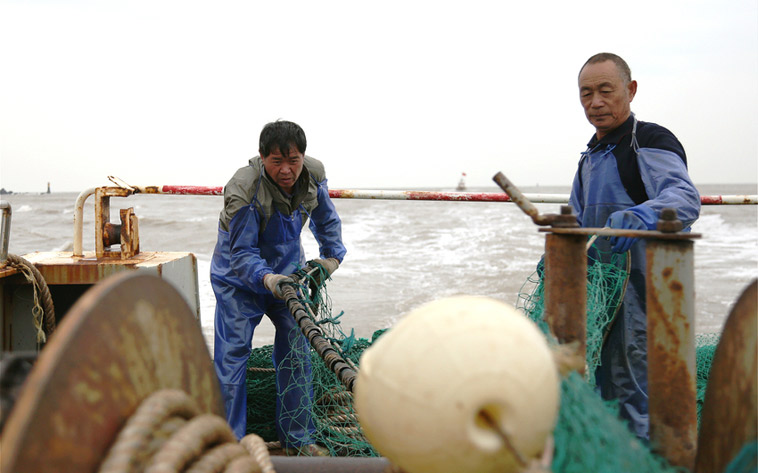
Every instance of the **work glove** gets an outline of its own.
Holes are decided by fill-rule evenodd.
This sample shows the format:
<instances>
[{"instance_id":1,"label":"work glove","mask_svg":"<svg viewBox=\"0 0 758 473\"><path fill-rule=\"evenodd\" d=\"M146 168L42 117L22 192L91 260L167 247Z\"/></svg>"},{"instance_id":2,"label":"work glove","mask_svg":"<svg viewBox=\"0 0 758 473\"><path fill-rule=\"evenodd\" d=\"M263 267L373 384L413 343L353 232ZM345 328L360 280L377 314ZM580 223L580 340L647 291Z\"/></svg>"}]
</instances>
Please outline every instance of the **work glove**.
<instances>
[{"instance_id":1,"label":"work glove","mask_svg":"<svg viewBox=\"0 0 758 473\"><path fill-rule=\"evenodd\" d=\"M311 290L315 292L325 279L329 278L332 273L339 267L339 261L335 258L327 258L325 259L315 259L308 261L307 266L314 269L321 267L323 271L314 271L310 273L312 278L310 282Z\"/></svg>"},{"instance_id":2,"label":"work glove","mask_svg":"<svg viewBox=\"0 0 758 473\"><path fill-rule=\"evenodd\" d=\"M606 221L605 226L615 229L632 230L648 230L648 226L638 214L632 209L613 212ZM611 251L615 253L624 253L630 249L637 239L632 237L625 237L615 236L610 238L611 247Z\"/></svg>"},{"instance_id":3,"label":"work glove","mask_svg":"<svg viewBox=\"0 0 758 473\"><path fill-rule=\"evenodd\" d=\"M294 284L294 281L290 277L279 274L270 273L265 275L263 279L263 283L264 287L272 293L276 298L280 299L284 299L284 295L282 292L282 285L286 283L289 284Z\"/></svg>"},{"instance_id":4,"label":"work glove","mask_svg":"<svg viewBox=\"0 0 758 473\"><path fill-rule=\"evenodd\" d=\"M339 261L335 258L328 258L324 259L315 259L310 262L315 263L321 266L327 274L327 276L331 276L332 273L338 269L339 265Z\"/></svg>"}]
</instances>

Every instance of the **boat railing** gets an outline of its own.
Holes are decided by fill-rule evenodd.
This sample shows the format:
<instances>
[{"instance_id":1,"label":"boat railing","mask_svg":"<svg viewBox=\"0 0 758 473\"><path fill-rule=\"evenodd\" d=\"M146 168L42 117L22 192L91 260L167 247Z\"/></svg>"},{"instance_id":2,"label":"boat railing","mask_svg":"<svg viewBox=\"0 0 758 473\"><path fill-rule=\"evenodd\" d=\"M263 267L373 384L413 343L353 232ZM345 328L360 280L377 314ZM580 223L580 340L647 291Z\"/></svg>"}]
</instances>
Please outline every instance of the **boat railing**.
<instances>
[{"instance_id":1,"label":"boat railing","mask_svg":"<svg viewBox=\"0 0 758 473\"><path fill-rule=\"evenodd\" d=\"M487 202L512 202L507 194L500 192L461 192L397 190L343 189L329 189L330 198L341 199L395 200L430 201ZM109 177L118 187L113 189L119 189L119 196L125 197L129 195L136 194L190 195L201 196L223 196L223 186L166 185L160 186L135 186L127 184L117 178ZM84 204L88 197L95 194L97 188L91 188L82 192L77 198L74 214L74 233L73 244L74 258L83 256L82 236L83 226L83 210ZM758 195L703 195L701 199L701 205L753 205L758 204ZM523 195L532 203L547 203L564 204L569 202L569 194L527 193Z\"/></svg>"}]
</instances>

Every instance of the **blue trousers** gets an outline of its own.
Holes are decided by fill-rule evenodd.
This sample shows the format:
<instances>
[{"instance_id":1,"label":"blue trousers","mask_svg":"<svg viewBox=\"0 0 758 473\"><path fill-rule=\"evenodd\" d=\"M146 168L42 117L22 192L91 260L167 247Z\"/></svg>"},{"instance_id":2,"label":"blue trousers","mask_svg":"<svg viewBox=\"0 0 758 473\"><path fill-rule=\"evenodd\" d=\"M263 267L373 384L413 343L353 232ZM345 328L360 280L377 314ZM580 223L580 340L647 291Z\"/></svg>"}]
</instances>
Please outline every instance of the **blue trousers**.
<instances>
[{"instance_id":1,"label":"blue trousers","mask_svg":"<svg viewBox=\"0 0 758 473\"><path fill-rule=\"evenodd\" d=\"M276 331L272 358L276 372L276 387L277 391L276 408L277 432L283 447L295 447L314 443L315 426L312 419L311 410L313 395L310 353L307 341L300 331L293 317L282 301L275 300L266 307L266 314L275 326ZM227 420L238 439L245 435L247 420L247 399L246 384L247 362L250 356L253 334L263 315L252 298L249 292L226 287L222 295L217 293L217 302L215 314L214 365L221 386Z\"/></svg>"}]
</instances>

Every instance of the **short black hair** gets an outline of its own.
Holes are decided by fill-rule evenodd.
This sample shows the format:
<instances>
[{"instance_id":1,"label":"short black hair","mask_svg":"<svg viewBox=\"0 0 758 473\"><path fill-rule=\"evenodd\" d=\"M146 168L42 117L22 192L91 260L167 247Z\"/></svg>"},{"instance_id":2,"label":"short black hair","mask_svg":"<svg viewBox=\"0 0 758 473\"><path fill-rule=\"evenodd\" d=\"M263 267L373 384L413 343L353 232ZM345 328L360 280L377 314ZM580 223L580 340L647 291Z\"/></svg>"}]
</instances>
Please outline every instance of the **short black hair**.
<instances>
[{"instance_id":1,"label":"short black hair","mask_svg":"<svg viewBox=\"0 0 758 473\"><path fill-rule=\"evenodd\" d=\"M601 63L607 61L612 61L616 66L625 84L627 84L632 81L631 75L631 71L626 61L619 56L613 53L603 52L594 55L588 59L580 69L579 74L580 76L582 71L587 65L592 64Z\"/></svg>"},{"instance_id":2,"label":"short black hair","mask_svg":"<svg viewBox=\"0 0 758 473\"><path fill-rule=\"evenodd\" d=\"M300 153L305 153L307 142L305 134L302 128L295 123L289 121L277 120L277 121L266 124L261 132L259 142L259 152L261 157L265 157L278 149L283 156L287 157L292 146L295 146Z\"/></svg>"}]
</instances>

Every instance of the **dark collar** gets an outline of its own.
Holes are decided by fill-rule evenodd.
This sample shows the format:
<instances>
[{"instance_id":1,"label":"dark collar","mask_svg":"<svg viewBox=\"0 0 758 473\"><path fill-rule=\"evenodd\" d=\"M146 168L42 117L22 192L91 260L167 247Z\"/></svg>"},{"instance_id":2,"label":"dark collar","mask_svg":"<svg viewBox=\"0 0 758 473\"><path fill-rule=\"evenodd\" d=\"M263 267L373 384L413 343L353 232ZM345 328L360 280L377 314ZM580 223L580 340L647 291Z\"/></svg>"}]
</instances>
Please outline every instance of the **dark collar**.
<instances>
[{"instance_id":1,"label":"dark collar","mask_svg":"<svg viewBox=\"0 0 758 473\"><path fill-rule=\"evenodd\" d=\"M603 137L602 139L598 140L596 134L593 134L591 139L588 143L588 148L593 148L600 144L619 144L623 138L631 134L632 132L634 120L634 114L630 112L630 115L626 121L621 125L610 133Z\"/></svg>"}]
</instances>

